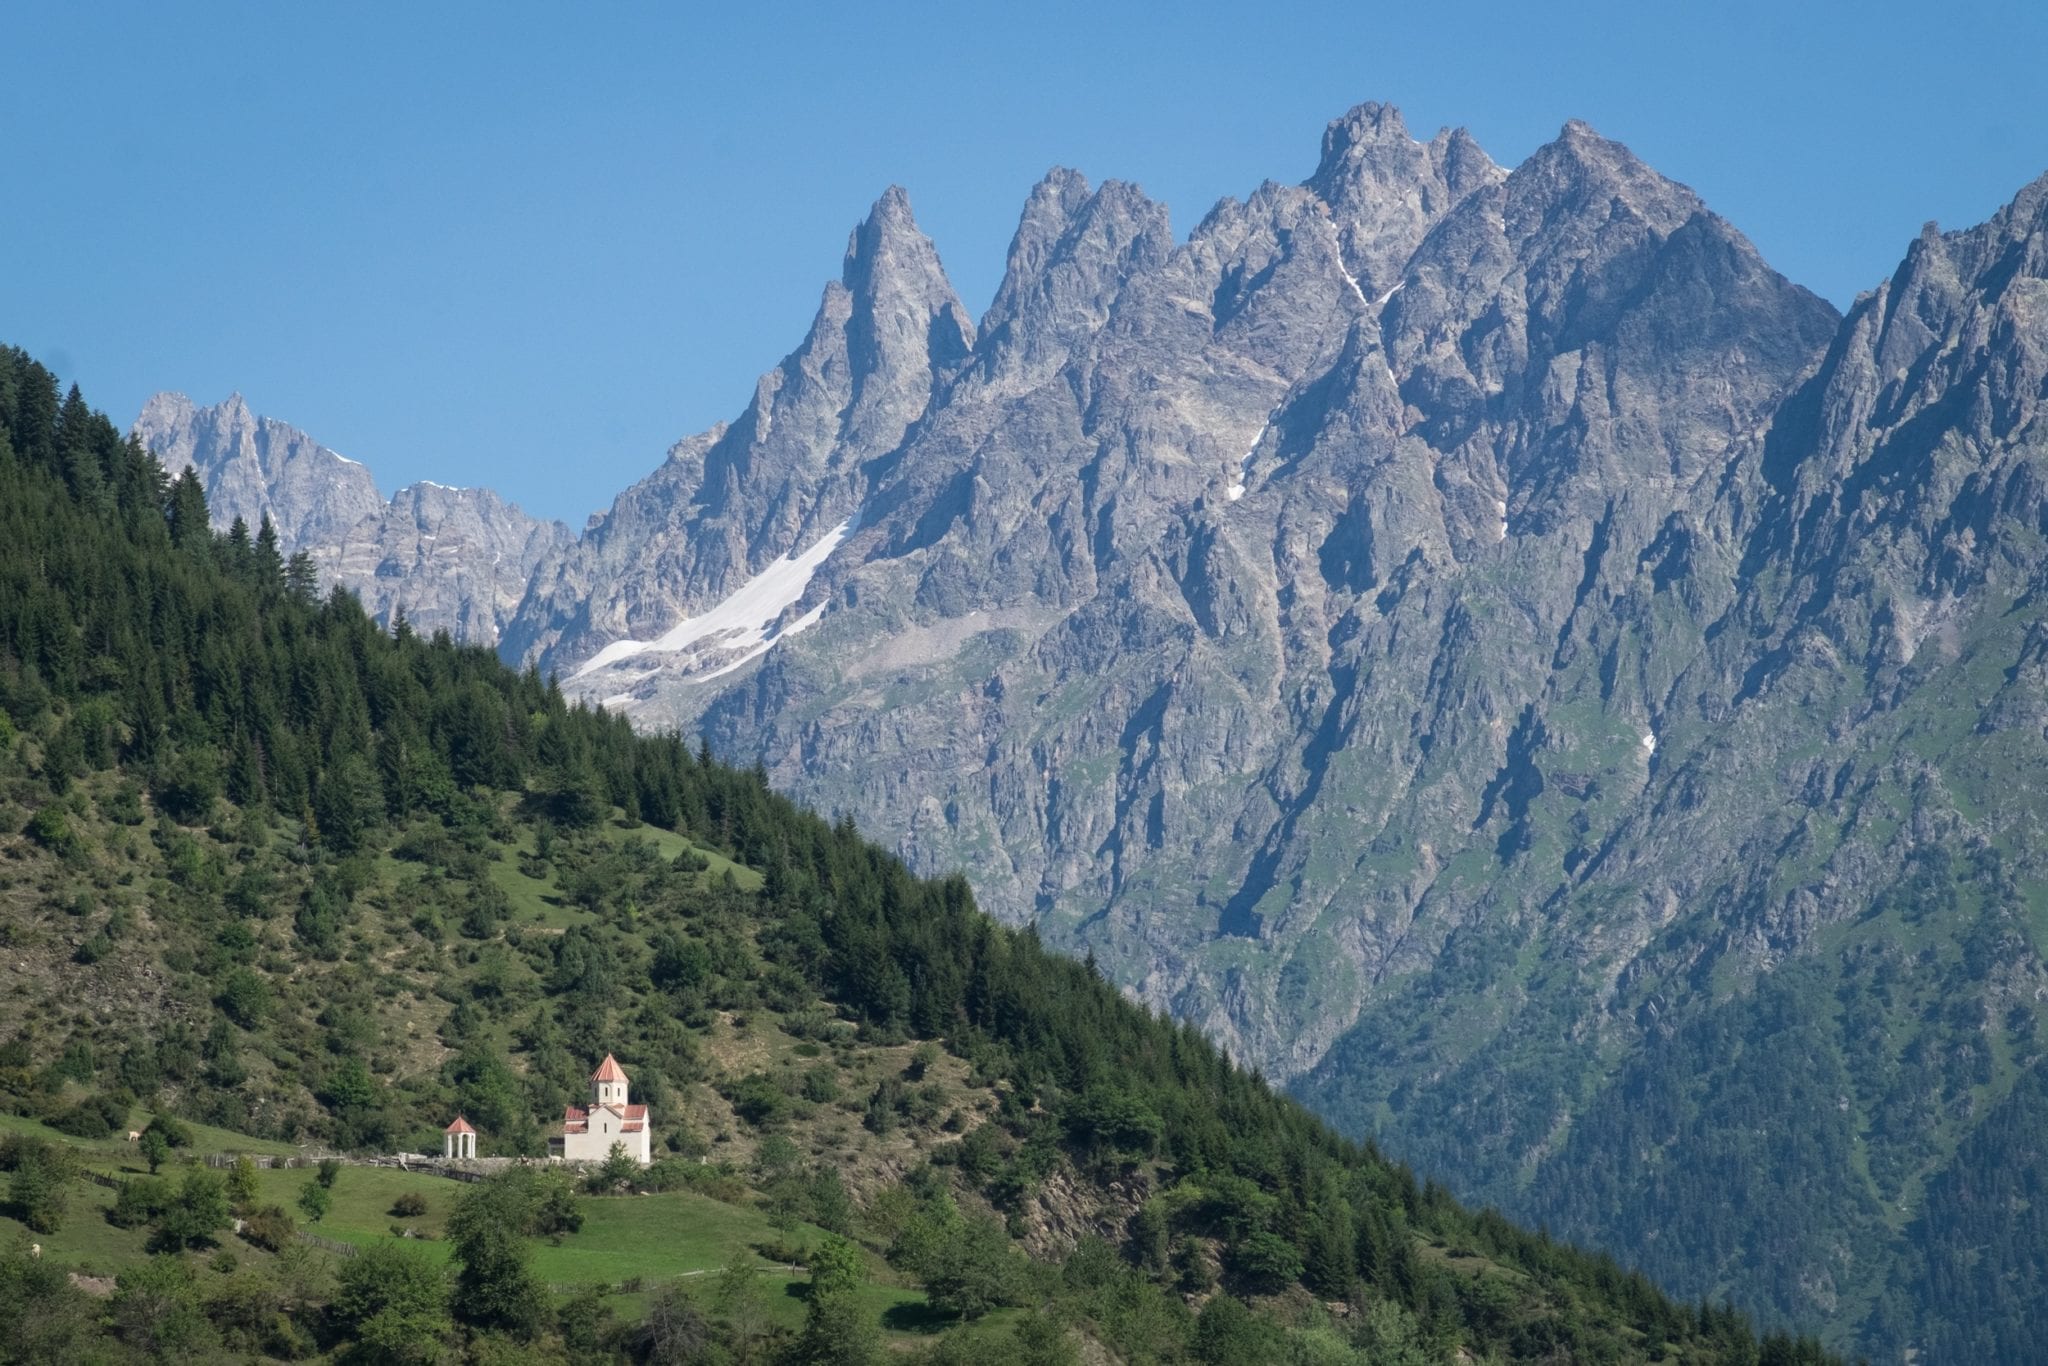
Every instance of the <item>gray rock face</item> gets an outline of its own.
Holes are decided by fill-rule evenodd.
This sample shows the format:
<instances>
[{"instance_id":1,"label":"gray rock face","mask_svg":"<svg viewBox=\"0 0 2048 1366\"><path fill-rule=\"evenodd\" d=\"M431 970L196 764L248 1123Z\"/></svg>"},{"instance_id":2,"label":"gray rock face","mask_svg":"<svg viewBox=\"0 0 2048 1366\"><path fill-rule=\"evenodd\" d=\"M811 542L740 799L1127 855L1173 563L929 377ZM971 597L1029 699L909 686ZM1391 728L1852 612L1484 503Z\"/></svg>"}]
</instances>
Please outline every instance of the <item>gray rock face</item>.
<instances>
[{"instance_id":1,"label":"gray rock face","mask_svg":"<svg viewBox=\"0 0 2048 1366\"><path fill-rule=\"evenodd\" d=\"M196 407L184 395L163 393L149 399L133 431L173 474L196 467L216 525L224 529L240 517L253 532L267 515L277 529L283 554L310 553L325 585L340 585L356 593L378 621L389 623L401 612L422 633L444 630L459 639L492 646L524 594L536 563L572 540L562 524L535 520L488 490L415 483L384 502L367 467L338 455L287 424L252 414L239 394L214 407Z\"/></svg>"},{"instance_id":2,"label":"gray rock face","mask_svg":"<svg viewBox=\"0 0 2048 1366\"><path fill-rule=\"evenodd\" d=\"M1832 309L1777 277L1692 195L1576 124L1512 175L1493 169L1460 134L1414 143L1391 111L1366 108L1333 125L1315 178L1220 205L1177 247L1161 210L1133 187L1055 172L1030 195L1003 284L971 357L870 484L862 528L824 569L809 601L834 603L821 625L715 696L658 672L635 678L634 714L655 723L692 720L824 806L855 811L926 866L971 866L990 906L1086 945L1158 1003L1198 1019L1240 1053L1283 1075L1309 1067L1350 1024L1388 968L1434 958L1439 930L1414 926L1451 824L1469 845L1483 795L1567 636L1590 553L1630 565L1677 506L1710 502L1731 441L1753 432L1834 329ZM1361 857L1360 836L1404 845L1387 860ZM1632 742L1648 705L1633 698Z\"/></svg>"},{"instance_id":3,"label":"gray rock face","mask_svg":"<svg viewBox=\"0 0 2048 1366\"><path fill-rule=\"evenodd\" d=\"M678 443L661 469L621 495L600 522L541 564L503 644L506 656L533 660L564 675L610 641L656 635L721 598L858 512L870 484L869 463L892 452L929 404L935 387L967 358L974 332L931 243L917 228L904 191L892 187L850 237L840 278L829 284L805 342L757 384L753 401L735 423Z\"/></svg>"},{"instance_id":4,"label":"gray rock face","mask_svg":"<svg viewBox=\"0 0 2048 1366\"><path fill-rule=\"evenodd\" d=\"M147 401L132 430L173 476L196 466L214 521L224 529L239 517L253 532L268 515L285 545L296 547L333 541L384 506L368 468L325 448L297 429L253 413L239 393L212 407L197 407L183 394L159 393Z\"/></svg>"}]
</instances>

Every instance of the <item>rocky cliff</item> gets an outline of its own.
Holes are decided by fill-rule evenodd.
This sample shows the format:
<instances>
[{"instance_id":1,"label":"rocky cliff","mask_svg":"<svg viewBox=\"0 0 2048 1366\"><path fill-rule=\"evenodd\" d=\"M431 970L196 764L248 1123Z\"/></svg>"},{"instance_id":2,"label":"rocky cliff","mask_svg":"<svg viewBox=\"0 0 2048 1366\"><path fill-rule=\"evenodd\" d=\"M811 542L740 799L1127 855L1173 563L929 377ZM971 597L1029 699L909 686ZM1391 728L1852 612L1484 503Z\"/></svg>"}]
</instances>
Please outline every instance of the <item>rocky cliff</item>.
<instances>
[{"instance_id":1,"label":"rocky cliff","mask_svg":"<svg viewBox=\"0 0 2048 1366\"><path fill-rule=\"evenodd\" d=\"M213 407L197 407L181 393L152 396L134 425L134 434L173 474L194 467L207 494L212 517L223 528L240 518L253 532L267 517L277 529L282 553L308 552L326 584L353 590L382 622L401 614L422 632L445 630L460 639L493 646L526 590L537 562L573 539L561 523L537 521L487 489L456 489L424 481L399 490L387 504L364 465L340 456L293 427L252 413L239 393Z\"/></svg>"}]
</instances>

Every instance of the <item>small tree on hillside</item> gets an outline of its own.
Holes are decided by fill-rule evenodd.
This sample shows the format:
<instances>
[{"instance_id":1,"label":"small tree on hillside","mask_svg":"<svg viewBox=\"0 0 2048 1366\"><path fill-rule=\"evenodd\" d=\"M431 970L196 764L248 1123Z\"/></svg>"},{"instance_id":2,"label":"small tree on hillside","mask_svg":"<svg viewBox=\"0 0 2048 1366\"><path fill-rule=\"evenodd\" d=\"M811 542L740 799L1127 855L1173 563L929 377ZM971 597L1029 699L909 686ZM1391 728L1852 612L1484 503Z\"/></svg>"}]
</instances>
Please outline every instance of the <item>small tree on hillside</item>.
<instances>
[{"instance_id":1,"label":"small tree on hillside","mask_svg":"<svg viewBox=\"0 0 2048 1366\"><path fill-rule=\"evenodd\" d=\"M225 1193L225 1183L218 1173L202 1167L195 1167L187 1171L177 1194L159 1217L151 1249L158 1251L175 1251L211 1244L215 1233L229 1225L231 1218Z\"/></svg>"},{"instance_id":2,"label":"small tree on hillside","mask_svg":"<svg viewBox=\"0 0 2048 1366\"><path fill-rule=\"evenodd\" d=\"M862 1257L858 1247L843 1238L827 1236L811 1255L811 1275L804 1327L791 1356L793 1361L820 1366L864 1366L878 1359L880 1347L878 1326L859 1304L857 1291L863 1279Z\"/></svg>"},{"instance_id":3,"label":"small tree on hillside","mask_svg":"<svg viewBox=\"0 0 2048 1366\"><path fill-rule=\"evenodd\" d=\"M523 1340L530 1340L539 1330L551 1310L545 1286L534 1277L524 1234L534 1214L532 1186L515 1173L473 1186L460 1198L447 1225L457 1272L450 1304L456 1316L475 1327L504 1330Z\"/></svg>"},{"instance_id":4,"label":"small tree on hillside","mask_svg":"<svg viewBox=\"0 0 2048 1366\"><path fill-rule=\"evenodd\" d=\"M62 1224L68 1201L69 1187L76 1171L76 1161L71 1149L58 1144L29 1139L20 1141L15 1148L15 1168L8 1190L18 1218L33 1231L46 1234L57 1232Z\"/></svg>"},{"instance_id":5,"label":"small tree on hillside","mask_svg":"<svg viewBox=\"0 0 2048 1366\"><path fill-rule=\"evenodd\" d=\"M394 1239L372 1245L342 1263L331 1311L338 1325L356 1342L355 1359L405 1366L437 1362L449 1325L447 1310L448 1289L445 1272L430 1259Z\"/></svg>"},{"instance_id":6,"label":"small tree on hillside","mask_svg":"<svg viewBox=\"0 0 2048 1366\"><path fill-rule=\"evenodd\" d=\"M139 1143L140 1153L146 1162L150 1173L155 1174L171 1153L171 1144L160 1129L153 1125L142 1133Z\"/></svg>"},{"instance_id":7,"label":"small tree on hillside","mask_svg":"<svg viewBox=\"0 0 2048 1366\"><path fill-rule=\"evenodd\" d=\"M726 1322L731 1333L736 1355L741 1362L751 1361L757 1344L770 1326L770 1306L752 1257L744 1249L737 1251L720 1274L713 1292L713 1307Z\"/></svg>"},{"instance_id":8,"label":"small tree on hillside","mask_svg":"<svg viewBox=\"0 0 2048 1366\"><path fill-rule=\"evenodd\" d=\"M310 1222L319 1222L331 1210L332 1198L331 1189L316 1182L307 1183L301 1190L297 1199L297 1206Z\"/></svg>"},{"instance_id":9,"label":"small tree on hillside","mask_svg":"<svg viewBox=\"0 0 2048 1366\"><path fill-rule=\"evenodd\" d=\"M640 1170L637 1160L628 1154L622 1142L613 1142L606 1158L590 1175L587 1182L588 1188L594 1193L610 1193L629 1187Z\"/></svg>"},{"instance_id":10,"label":"small tree on hillside","mask_svg":"<svg viewBox=\"0 0 2048 1366\"><path fill-rule=\"evenodd\" d=\"M226 1179L226 1193L236 1206L246 1206L255 1199L258 1188L257 1168L252 1160L246 1153L238 1156Z\"/></svg>"}]
</instances>

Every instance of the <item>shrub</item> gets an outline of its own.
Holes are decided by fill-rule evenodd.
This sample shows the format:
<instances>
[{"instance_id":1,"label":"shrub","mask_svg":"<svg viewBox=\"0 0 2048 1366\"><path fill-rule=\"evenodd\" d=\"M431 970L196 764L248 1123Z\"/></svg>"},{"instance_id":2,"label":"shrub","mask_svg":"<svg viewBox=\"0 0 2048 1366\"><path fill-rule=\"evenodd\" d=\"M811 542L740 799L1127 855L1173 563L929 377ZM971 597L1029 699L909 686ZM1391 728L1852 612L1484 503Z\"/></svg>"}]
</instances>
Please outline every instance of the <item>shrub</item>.
<instances>
[{"instance_id":1,"label":"shrub","mask_svg":"<svg viewBox=\"0 0 2048 1366\"><path fill-rule=\"evenodd\" d=\"M226 1179L226 1191L229 1197L238 1204L245 1205L254 1199L258 1188L255 1163L247 1154L238 1156Z\"/></svg>"},{"instance_id":2,"label":"shrub","mask_svg":"<svg viewBox=\"0 0 2048 1366\"><path fill-rule=\"evenodd\" d=\"M60 804L51 803L38 810L30 819L24 832L35 841L59 856L69 857L82 852L82 840L72 826L68 813Z\"/></svg>"},{"instance_id":3,"label":"shrub","mask_svg":"<svg viewBox=\"0 0 2048 1366\"><path fill-rule=\"evenodd\" d=\"M301 1190L297 1199L298 1208L311 1222L318 1223L331 1208L332 1196L330 1188L315 1181L307 1184Z\"/></svg>"},{"instance_id":4,"label":"shrub","mask_svg":"<svg viewBox=\"0 0 2048 1366\"><path fill-rule=\"evenodd\" d=\"M1232 1247L1230 1257L1231 1269L1243 1282L1247 1288L1259 1293L1271 1293L1298 1279L1303 1271L1302 1257L1292 1243L1272 1232L1258 1230Z\"/></svg>"},{"instance_id":5,"label":"shrub","mask_svg":"<svg viewBox=\"0 0 2048 1366\"><path fill-rule=\"evenodd\" d=\"M59 1231L67 1205L70 1183L76 1172L76 1158L67 1146L25 1138L13 1146L13 1172L8 1190L14 1215L35 1232L48 1234Z\"/></svg>"},{"instance_id":6,"label":"shrub","mask_svg":"<svg viewBox=\"0 0 2048 1366\"><path fill-rule=\"evenodd\" d=\"M48 1120L50 1126L64 1133L87 1139L103 1139L126 1125L128 1109L126 1102L111 1096L99 1095L84 1099Z\"/></svg>"},{"instance_id":7,"label":"shrub","mask_svg":"<svg viewBox=\"0 0 2048 1366\"><path fill-rule=\"evenodd\" d=\"M159 1133L171 1149L189 1147L194 1140L190 1128L172 1116L159 1114L153 1118L145 1133L152 1132Z\"/></svg>"},{"instance_id":8,"label":"shrub","mask_svg":"<svg viewBox=\"0 0 2048 1366\"><path fill-rule=\"evenodd\" d=\"M397 1241L371 1245L341 1265L331 1311L337 1324L358 1341L360 1359L393 1362L429 1362L439 1359L439 1339L447 1333L447 1283L440 1266Z\"/></svg>"},{"instance_id":9,"label":"shrub","mask_svg":"<svg viewBox=\"0 0 2048 1366\"><path fill-rule=\"evenodd\" d=\"M187 1171L177 1194L157 1218L152 1250L174 1251L211 1244L215 1233L229 1225L231 1218L225 1193L225 1183L218 1173L200 1166Z\"/></svg>"},{"instance_id":10,"label":"shrub","mask_svg":"<svg viewBox=\"0 0 2048 1366\"><path fill-rule=\"evenodd\" d=\"M280 1205L273 1204L256 1210L245 1218L241 1232L242 1237L253 1245L271 1252L277 1252L289 1245L296 1231L296 1224L289 1212Z\"/></svg>"},{"instance_id":11,"label":"shrub","mask_svg":"<svg viewBox=\"0 0 2048 1366\"><path fill-rule=\"evenodd\" d=\"M135 1228L154 1221L168 1208L173 1198L172 1186L168 1180L153 1176L140 1176L123 1182L106 1217L109 1223L122 1228Z\"/></svg>"},{"instance_id":12,"label":"shrub","mask_svg":"<svg viewBox=\"0 0 2048 1366\"><path fill-rule=\"evenodd\" d=\"M429 1205L425 1196L418 1192L407 1192L398 1196L391 1207L390 1214L402 1218L412 1218L421 1216L427 1213Z\"/></svg>"},{"instance_id":13,"label":"shrub","mask_svg":"<svg viewBox=\"0 0 2048 1366\"><path fill-rule=\"evenodd\" d=\"M245 1029L255 1029L261 1024L270 1007L270 990L264 979L252 970L240 968L229 973L216 1000L226 1014Z\"/></svg>"}]
</instances>

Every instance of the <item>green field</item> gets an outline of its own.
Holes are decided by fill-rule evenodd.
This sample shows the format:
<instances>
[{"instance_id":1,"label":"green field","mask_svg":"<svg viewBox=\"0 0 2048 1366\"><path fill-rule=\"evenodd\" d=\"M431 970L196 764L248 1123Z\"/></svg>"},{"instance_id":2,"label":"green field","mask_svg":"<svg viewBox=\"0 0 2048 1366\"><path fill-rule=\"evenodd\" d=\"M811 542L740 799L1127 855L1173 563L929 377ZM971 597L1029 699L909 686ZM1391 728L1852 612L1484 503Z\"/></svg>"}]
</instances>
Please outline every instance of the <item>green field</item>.
<instances>
[{"instance_id":1,"label":"green field","mask_svg":"<svg viewBox=\"0 0 2048 1366\"><path fill-rule=\"evenodd\" d=\"M743 1255L762 1273L770 1319L790 1329L802 1323L806 1275L763 1257L757 1247L815 1242L825 1231L801 1222L785 1236L764 1213L688 1192L666 1193L581 1198L584 1225L577 1233L531 1240L534 1272L562 1295L591 1284L613 1290L608 1300L614 1314L629 1320L644 1311L646 1289L679 1277L694 1294L709 1294L717 1273ZM397 1225L413 1231L424 1254L446 1260L445 1221L467 1186L444 1177L383 1167L347 1166L335 1179L331 1211L318 1223L299 1222L302 1231L324 1240L363 1247L393 1236ZM115 1193L82 1179L72 1186L67 1215L57 1234L39 1234L0 1211L0 1247L39 1243L45 1258L88 1274L115 1274L147 1257L147 1228L119 1229L105 1220ZM886 1333L907 1339L950 1322L933 1318L920 1291L888 1284L887 1268L877 1259L870 1264L875 1278L860 1295ZM21 1133L67 1144L81 1153L86 1169L116 1174L140 1172L143 1165L124 1139L90 1142L70 1138L33 1120L0 1114L0 1133ZM297 1214L297 1196L317 1177L313 1168L266 1168L258 1170L256 1205L278 1204ZM197 1152L290 1150L195 1124ZM426 1213L401 1220L391 1212L396 1200L415 1193L427 1200ZM244 1260L263 1261L268 1255L224 1231L218 1242ZM175 1181L183 1168L175 1160L162 1170Z\"/></svg>"}]
</instances>

